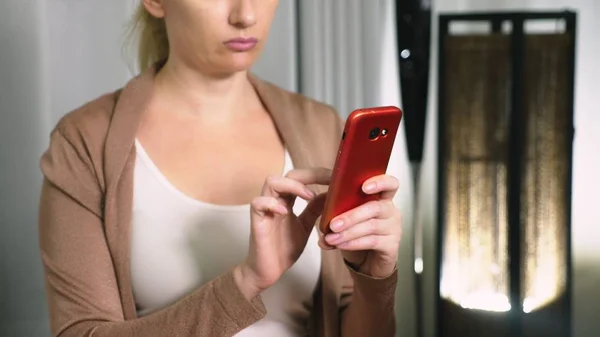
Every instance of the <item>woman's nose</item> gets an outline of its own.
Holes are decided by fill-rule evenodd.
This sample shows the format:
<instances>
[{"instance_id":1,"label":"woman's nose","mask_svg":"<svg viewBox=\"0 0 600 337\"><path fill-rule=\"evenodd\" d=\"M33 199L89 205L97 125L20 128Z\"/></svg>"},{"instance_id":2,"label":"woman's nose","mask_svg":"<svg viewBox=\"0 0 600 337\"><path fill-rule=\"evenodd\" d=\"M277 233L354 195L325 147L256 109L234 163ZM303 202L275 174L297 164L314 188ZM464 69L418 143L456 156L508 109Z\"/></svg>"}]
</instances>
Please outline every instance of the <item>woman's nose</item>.
<instances>
[{"instance_id":1,"label":"woman's nose","mask_svg":"<svg viewBox=\"0 0 600 337\"><path fill-rule=\"evenodd\" d=\"M250 27L256 24L257 19L256 14L256 5L255 0L233 0L232 11L230 17L230 24L237 27L241 28L245 28Z\"/></svg>"}]
</instances>

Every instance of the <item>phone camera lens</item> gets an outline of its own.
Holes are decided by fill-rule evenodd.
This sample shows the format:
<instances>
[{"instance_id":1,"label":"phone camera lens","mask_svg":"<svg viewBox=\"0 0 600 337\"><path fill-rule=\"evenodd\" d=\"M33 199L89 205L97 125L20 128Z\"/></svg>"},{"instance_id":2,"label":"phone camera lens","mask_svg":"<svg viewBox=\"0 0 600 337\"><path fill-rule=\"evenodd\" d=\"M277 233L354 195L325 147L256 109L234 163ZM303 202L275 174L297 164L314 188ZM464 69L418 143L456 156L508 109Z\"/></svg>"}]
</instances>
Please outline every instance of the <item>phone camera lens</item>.
<instances>
[{"instance_id":1,"label":"phone camera lens","mask_svg":"<svg viewBox=\"0 0 600 337\"><path fill-rule=\"evenodd\" d=\"M380 128L376 127L371 130L369 135L369 139L373 140L377 138L378 137L380 132Z\"/></svg>"}]
</instances>

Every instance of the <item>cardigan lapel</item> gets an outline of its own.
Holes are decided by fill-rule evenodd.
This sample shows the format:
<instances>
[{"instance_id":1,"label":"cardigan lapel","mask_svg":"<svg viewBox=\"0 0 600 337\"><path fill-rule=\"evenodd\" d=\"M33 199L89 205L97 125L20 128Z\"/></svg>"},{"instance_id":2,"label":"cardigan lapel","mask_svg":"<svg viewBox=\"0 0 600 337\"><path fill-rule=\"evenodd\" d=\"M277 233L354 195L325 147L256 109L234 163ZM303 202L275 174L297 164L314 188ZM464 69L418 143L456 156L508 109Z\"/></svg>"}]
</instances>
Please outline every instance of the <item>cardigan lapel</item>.
<instances>
[{"instance_id":1,"label":"cardigan lapel","mask_svg":"<svg viewBox=\"0 0 600 337\"><path fill-rule=\"evenodd\" d=\"M105 228L107 243L111 251L121 299L123 307L123 314L125 319L132 319L137 316L131 283L130 268L130 241L133 200L133 172L135 156L135 138L141 115L145 109L153 90L153 82L154 70L151 69L132 79L118 94L105 144L104 157L107 189L105 199Z\"/></svg>"},{"instance_id":2,"label":"cardigan lapel","mask_svg":"<svg viewBox=\"0 0 600 337\"><path fill-rule=\"evenodd\" d=\"M311 151L305 147L308 147L303 137L307 134L304 123L299 122L302 113L301 107L290 99L291 94L272 84L258 78L253 74L249 74L249 79L256 91L266 109L271 116L280 135L292 159L295 168L309 168L314 164L310 155Z\"/></svg>"}]
</instances>

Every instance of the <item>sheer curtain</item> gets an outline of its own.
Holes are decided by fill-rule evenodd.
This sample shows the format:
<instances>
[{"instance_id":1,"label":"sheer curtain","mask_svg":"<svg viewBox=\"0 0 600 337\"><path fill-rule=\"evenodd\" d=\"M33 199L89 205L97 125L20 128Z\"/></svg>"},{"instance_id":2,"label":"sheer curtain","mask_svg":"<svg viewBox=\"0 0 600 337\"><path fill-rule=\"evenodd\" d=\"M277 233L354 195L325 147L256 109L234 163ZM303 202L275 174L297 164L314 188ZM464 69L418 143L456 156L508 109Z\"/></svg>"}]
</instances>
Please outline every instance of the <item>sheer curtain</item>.
<instances>
[{"instance_id":1,"label":"sheer curtain","mask_svg":"<svg viewBox=\"0 0 600 337\"><path fill-rule=\"evenodd\" d=\"M401 106L399 90L399 84L395 30L394 0L299 0L299 13L300 59L299 65L300 90L303 94L334 106L344 119L352 110L365 107L387 105ZM395 203L403 213L403 243L400 249L400 259L399 263L400 283L397 289L397 315L398 336L412 336L414 332L413 268L411 242L412 232L409 165L407 159L404 130L402 126L397 136L387 173L399 178L402 186L395 199Z\"/></svg>"},{"instance_id":2,"label":"sheer curtain","mask_svg":"<svg viewBox=\"0 0 600 337\"><path fill-rule=\"evenodd\" d=\"M37 251L37 206L40 178L38 166L38 159L46 140L46 133L49 118L43 71L43 35L45 10L44 1L31 1L11 0L0 2L0 41L2 45L0 53L0 255L0 336L47 336L47 312L44 299L43 280Z\"/></svg>"}]
</instances>

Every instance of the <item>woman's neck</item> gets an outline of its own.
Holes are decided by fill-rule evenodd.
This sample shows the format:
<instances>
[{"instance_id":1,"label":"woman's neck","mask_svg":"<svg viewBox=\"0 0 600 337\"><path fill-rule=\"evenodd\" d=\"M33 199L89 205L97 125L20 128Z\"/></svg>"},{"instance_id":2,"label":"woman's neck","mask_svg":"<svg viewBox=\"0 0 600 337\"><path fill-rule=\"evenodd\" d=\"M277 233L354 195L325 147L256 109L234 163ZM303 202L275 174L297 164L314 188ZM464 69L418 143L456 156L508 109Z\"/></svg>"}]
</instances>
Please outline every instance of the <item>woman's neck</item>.
<instances>
[{"instance_id":1,"label":"woman's neck","mask_svg":"<svg viewBox=\"0 0 600 337\"><path fill-rule=\"evenodd\" d=\"M170 111L192 115L196 117L218 121L226 121L230 120L244 111L244 107L248 107L247 102L252 100L252 95L256 95L248 79L246 71L232 74L228 76L214 77L205 75L196 70L186 66L183 62L167 61L156 75L156 87L155 91L161 105L168 106Z\"/></svg>"}]
</instances>

